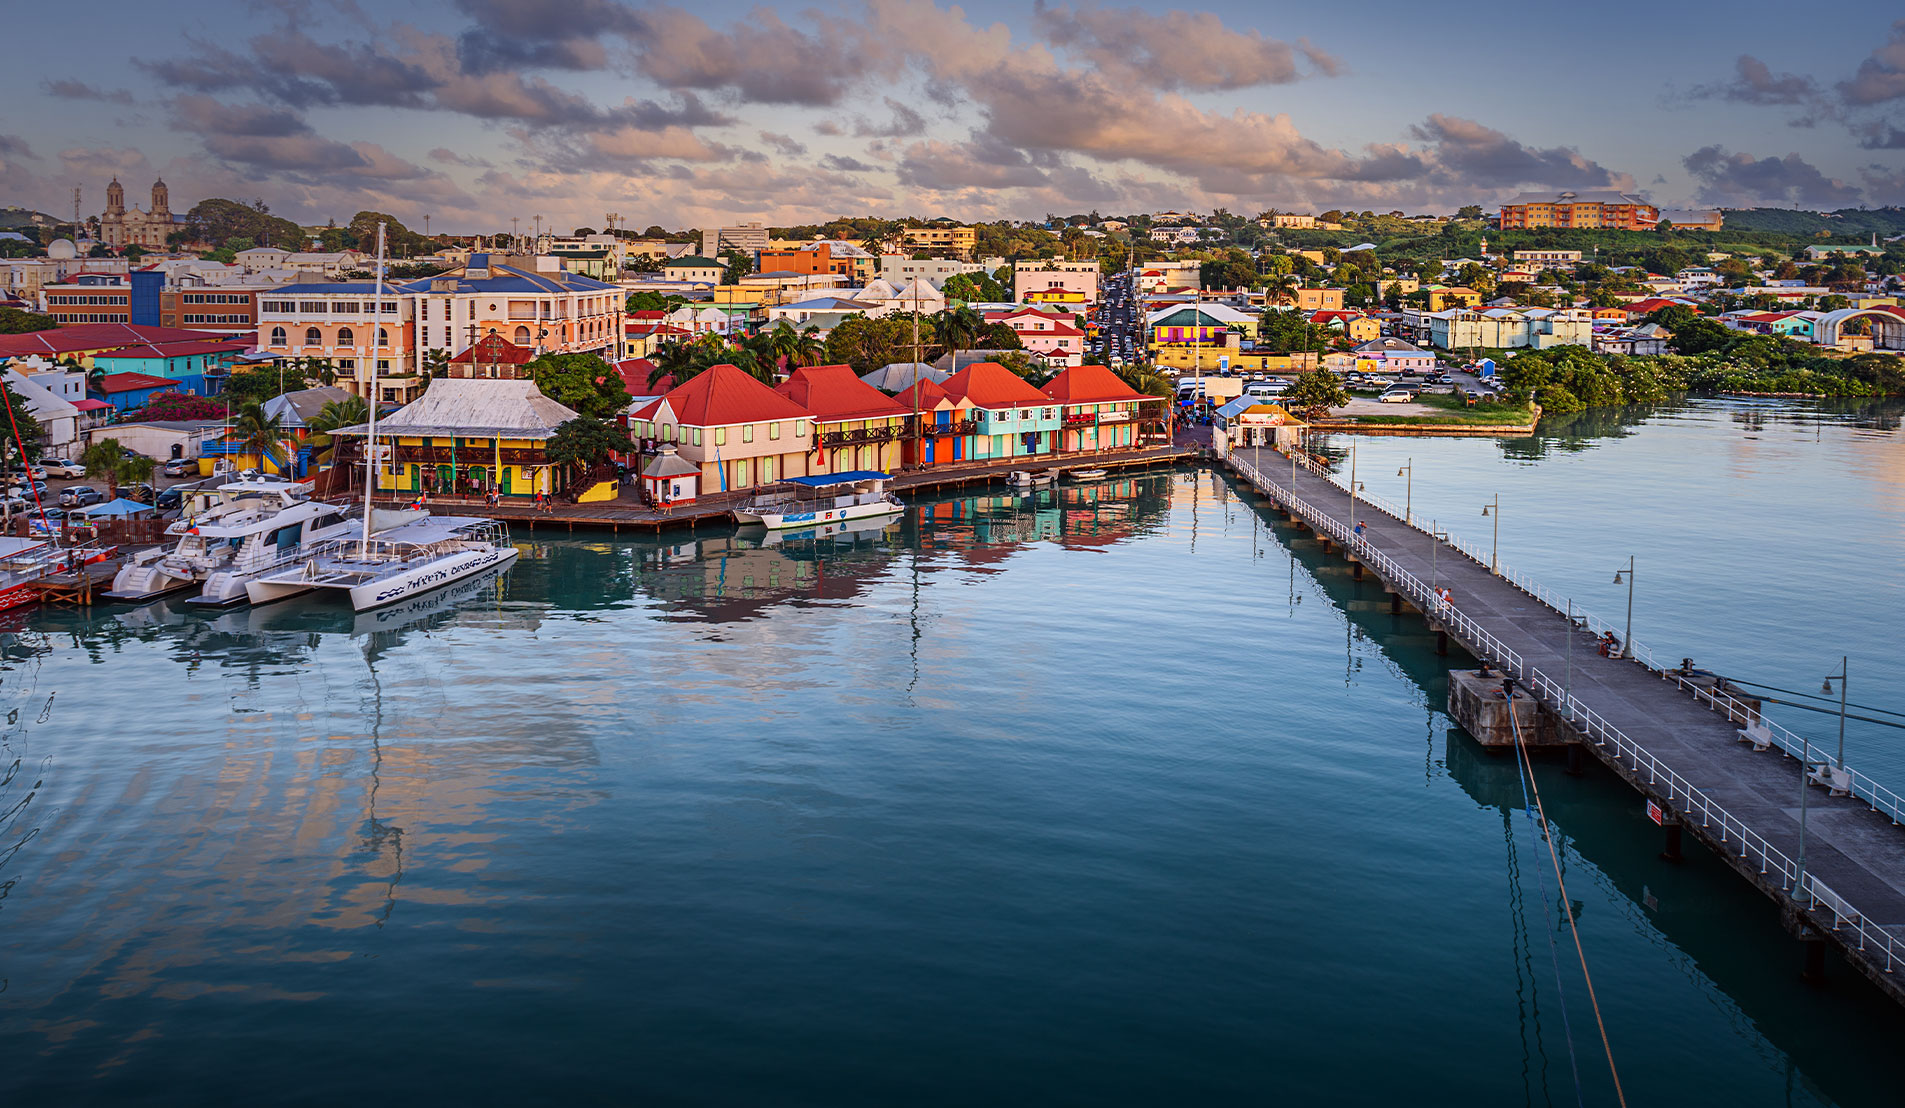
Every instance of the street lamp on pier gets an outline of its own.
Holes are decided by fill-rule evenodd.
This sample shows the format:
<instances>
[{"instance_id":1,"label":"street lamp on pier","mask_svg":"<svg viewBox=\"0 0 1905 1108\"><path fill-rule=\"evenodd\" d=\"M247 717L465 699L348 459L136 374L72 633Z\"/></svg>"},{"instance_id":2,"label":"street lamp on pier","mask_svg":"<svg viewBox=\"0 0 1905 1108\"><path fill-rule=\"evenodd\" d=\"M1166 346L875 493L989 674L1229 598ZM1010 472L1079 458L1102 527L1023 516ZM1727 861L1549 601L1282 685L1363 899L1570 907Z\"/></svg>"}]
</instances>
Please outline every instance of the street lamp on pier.
<instances>
[{"instance_id":1,"label":"street lamp on pier","mask_svg":"<svg viewBox=\"0 0 1905 1108\"><path fill-rule=\"evenodd\" d=\"M1398 468L1397 476L1407 475L1405 498L1405 524L1412 526L1412 502L1413 460L1411 456L1406 462L1404 466Z\"/></svg>"},{"instance_id":2,"label":"street lamp on pier","mask_svg":"<svg viewBox=\"0 0 1905 1108\"><path fill-rule=\"evenodd\" d=\"M1832 683L1836 680L1839 684L1838 691L1840 695L1838 743L1836 763L1842 768L1844 763L1844 747L1847 699L1847 679L1849 658L1842 656L1842 664L1838 674L1827 676L1822 683L1822 692L1828 694L1834 691Z\"/></svg>"},{"instance_id":3,"label":"street lamp on pier","mask_svg":"<svg viewBox=\"0 0 1905 1108\"><path fill-rule=\"evenodd\" d=\"M1635 567L1634 556L1630 554L1629 566L1615 572L1613 579L1613 584L1623 584L1623 576L1628 587L1627 615L1625 637L1621 650L1621 656L1630 659L1634 656L1632 627Z\"/></svg>"},{"instance_id":4,"label":"street lamp on pier","mask_svg":"<svg viewBox=\"0 0 1905 1108\"><path fill-rule=\"evenodd\" d=\"M1493 544L1491 550L1491 560L1490 565L1491 573L1499 575L1499 494L1496 494L1489 505L1485 505L1482 510L1482 516L1487 517L1493 516Z\"/></svg>"}]
</instances>

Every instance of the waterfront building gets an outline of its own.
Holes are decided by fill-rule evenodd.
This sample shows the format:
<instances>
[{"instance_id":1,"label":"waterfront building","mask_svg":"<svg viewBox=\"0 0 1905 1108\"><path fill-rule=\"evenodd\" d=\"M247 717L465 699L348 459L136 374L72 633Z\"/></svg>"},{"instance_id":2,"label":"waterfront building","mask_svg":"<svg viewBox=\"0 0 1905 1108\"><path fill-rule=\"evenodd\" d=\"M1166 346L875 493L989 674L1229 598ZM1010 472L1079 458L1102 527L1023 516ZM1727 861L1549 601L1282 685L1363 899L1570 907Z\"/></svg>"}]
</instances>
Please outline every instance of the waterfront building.
<instances>
[{"instance_id":1,"label":"waterfront building","mask_svg":"<svg viewBox=\"0 0 1905 1108\"><path fill-rule=\"evenodd\" d=\"M785 478L807 475L814 446L813 420L808 410L731 364L711 367L630 414L631 435L663 445L674 445L681 456L699 468L701 493L734 491L774 483Z\"/></svg>"},{"instance_id":2,"label":"waterfront building","mask_svg":"<svg viewBox=\"0 0 1905 1108\"><path fill-rule=\"evenodd\" d=\"M1420 372L1432 371L1435 366L1435 355L1399 338L1386 337L1356 345L1352 350L1358 362L1367 361L1375 362L1381 372L1400 372L1405 369Z\"/></svg>"},{"instance_id":3,"label":"waterfront building","mask_svg":"<svg viewBox=\"0 0 1905 1108\"><path fill-rule=\"evenodd\" d=\"M413 494L477 496L492 490L504 496L523 498L560 493L567 487L567 470L549 463L545 446L560 425L578 414L540 392L532 381L520 379L442 378L430 380L421 397L376 423L379 449L388 452L378 466L378 490L400 496ZM335 431L334 435L364 437L369 424L361 424ZM350 463L340 450L339 465Z\"/></svg>"},{"instance_id":4,"label":"waterfront building","mask_svg":"<svg viewBox=\"0 0 1905 1108\"><path fill-rule=\"evenodd\" d=\"M1532 348L1543 349L1565 345L1589 345L1592 340L1593 314L1588 309L1531 309L1498 307L1479 310L1453 308L1423 316L1433 346L1447 350L1475 348L1496 349Z\"/></svg>"},{"instance_id":5,"label":"waterfront building","mask_svg":"<svg viewBox=\"0 0 1905 1108\"><path fill-rule=\"evenodd\" d=\"M1145 396L1133 389L1106 367L1094 364L1074 367L1058 374L1042 390L1046 396L1060 405L1060 429L1058 450L1067 453L1130 448L1134 446L1145 405L1162 408L1163 398Z\"/></svg>"},{"instance_id":6,"label":"waterfront building","mask_svg":"<svg viewBox=\"0 0 1905 1108\"><path fill-rule=\"evenodd\" d=\"M970 436L979 429L969 399L954 399L926 373L922 373L915 384L897 393L892 399L911 416L916 407L919 414L920 432L903 442L902 462L909 466L945 465L965 460Z\"/></svg>"},{"instance_id":7,"label":"waterfront building","mask_svg":"<svg viewBox=\"0 0 1905 1108\"><path fill-rule=\"evenodd\" d=\"M969 435L964 455L971 460L1047 455L1054 453L1061 423L1056 402L997 362L979 362L966 366L945 381L942 387L951 400L968 402L976 420L975 433Z\"/></svg>"},{"instance_id":8,"label":"waterfront building","mask_svg":"<svg viewBox=\"0 0 1905 1108\"><path fill-rule=\"evenodd\" d=\"M848 364L798 368L774 391L797 404L813 417L813 455L807 468L810 475L861 470L893 472L902 462L902 440L912 411L879 390L861 381Z\"/></svg>"}]
</instances>

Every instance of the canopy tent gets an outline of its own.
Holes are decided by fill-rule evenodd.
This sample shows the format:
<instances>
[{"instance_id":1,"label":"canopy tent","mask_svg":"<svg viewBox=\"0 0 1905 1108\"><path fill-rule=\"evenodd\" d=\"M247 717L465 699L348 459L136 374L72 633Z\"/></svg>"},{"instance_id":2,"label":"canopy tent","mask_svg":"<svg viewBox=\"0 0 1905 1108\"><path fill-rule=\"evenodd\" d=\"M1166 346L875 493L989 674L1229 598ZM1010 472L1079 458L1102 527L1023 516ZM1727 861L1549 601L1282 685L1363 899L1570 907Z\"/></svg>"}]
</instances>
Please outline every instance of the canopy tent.
<instances>
[{"instance_id":1,"label":"canopy tent","mask_svg":"<svg viewBox=\"0 0 1905 1108\"><path fill-rule=\"evenodd\" d=\"M919 378L942 384L951 373L923 363L907 362L903 363L891 363L860 377L862 382L888 393L894 393L910 388Z\"/></svg>"},{"instance_id":2,"label":"canopy tent","mask_svg":"<svg viewBox=\"0 0 1905 1108\"><path fill-rule=\"evenodd\" d=\"M153 513L156 509L150 505L122 497L114 500L78 509L68 514L82 516L90 519L107 518L142 518Z\"/></svg>"},{"instance_id":3,"label":"canopy tent","mask_svg":"<svg viewBox=\"0 0 1905 1108\"><path fill-rule=\"evenodd\" d=\"M883 481L891 479L891 475L880 471L858 470L787 478L786 483L816 488L867 481Z\"/></svg>"}]
</instances>

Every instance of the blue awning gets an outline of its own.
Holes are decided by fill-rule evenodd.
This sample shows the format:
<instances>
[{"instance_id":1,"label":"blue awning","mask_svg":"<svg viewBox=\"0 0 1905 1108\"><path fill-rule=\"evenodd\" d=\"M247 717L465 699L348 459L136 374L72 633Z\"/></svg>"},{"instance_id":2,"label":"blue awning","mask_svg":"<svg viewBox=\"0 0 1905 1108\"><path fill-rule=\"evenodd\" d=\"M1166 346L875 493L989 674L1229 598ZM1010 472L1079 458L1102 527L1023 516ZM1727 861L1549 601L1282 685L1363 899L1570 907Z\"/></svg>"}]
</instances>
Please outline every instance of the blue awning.
<instances>
[{"instance_id":1,"label":"blue awning","mask_svg":"<svg viewBox=\"0 0 1905 1108\"><path fill-rule=\"evenodd\" d=\"M877 471L850 471L833 474L827 474L788 478L786 482L810 487L822 487L834 485L876 480L890 480L892 475Z\"/></svg>"}]
</instances>

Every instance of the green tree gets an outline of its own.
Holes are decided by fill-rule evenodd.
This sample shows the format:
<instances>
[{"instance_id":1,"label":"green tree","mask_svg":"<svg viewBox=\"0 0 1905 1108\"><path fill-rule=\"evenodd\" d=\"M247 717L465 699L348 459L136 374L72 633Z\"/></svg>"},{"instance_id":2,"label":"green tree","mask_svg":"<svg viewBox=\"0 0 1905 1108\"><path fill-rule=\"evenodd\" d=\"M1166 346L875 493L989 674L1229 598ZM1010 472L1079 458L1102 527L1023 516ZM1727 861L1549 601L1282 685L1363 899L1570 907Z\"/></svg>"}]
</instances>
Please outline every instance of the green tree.
<instances>
[{"instance_id":1,"label":"green tree","mask_svg":"<svg viewBox=\"0 0 1905 1108\"><path fill-rule=\"evenodd\" d=\"M1463 220L1480 220L1484 218L1483 208L1479 205L1464 205L1459 208L1455 218Z\"/></svg>"},{"instance_id":2,"label":"green tree","mask_svg":"<svg viewBox=\"0 0 1905 1108\"><path fill-rule=\"evenodd\" d=\"M611 419L627 410L629 397L620 375L598 355L585 354L545 354L528 363L527 370L539 389L545 395L582 415L603 420Z\"/></svg>"},{"instance_id":3,"label":"green tree","mask_svg":"<svg viewBox=\"0 0 1905 1108\"><path fill-rule=\"evenodd\" d=\"M7 404L11 413L11 423L0 430L4 437L5 446L0 451L0 467L10 472L15 468L15 463L39 457L42 451L42 432L39 424L28 409L26 400L8 383L0 382L0 389L4 389ZM18 438L13 434L17 424ZM22 447L26 453L22 456Z\"/></svg>"},{"instance_id":4,"label":"green tree","mask_svg":"<svg viewBox=\"0 0 1905 1108\"><path fill-rule=\"evenodd\" d=\"M546 455L552 463L574 473L585 473L607 463L613 452L634 453L635 445L622 427L610 421L586 416L579 416L560 424L546 444Z\"/></svg>"},{"instance_id":5,"label":"green tree","mask_svg":"<svg viewBox=\"0 0 1905 1108\"><path fill-rule=\"evenodd\" d=\"M1328 370L1320 368L1301 375L1284 395L1283 403L1294 410L1322 411L1347 404L1351 398L1335 374Z\"/></svg>"},{"instance_id":6,"label":"green tree","mask_svg":"<svg viewBox=\"0 0 1905 1108\"><path fill-rule=\"evenodd\" d=\"M333 433L339 428L364 424L370 419L368 405L362 397L350 396L340 400L326 402L306 424L310 434L309 441L314 447L314 460L322 462L330 459L335 453L336 443Z\"/></svg>"},{"instance_id":7,"label":"green tree","mask_svg":"<svg viewBox=\"0 0 1905 1108\"><path fill-rule=\"evenodd\" d=\"M753 261L749 255L740 251L730 251L724 257L726 264L722 279L723 285L738 285L741 279L753 273Z\"/></svg>"},{"instance_id":8,"label":"green tree","mask_svg":"<svg viewBox=\"0 0 1905 1108\"><path fill-rule=\"evenodd\" d=\"M35 332L53 329L59 326L53 316L9 307L0 307L0 334L13 334Z\"/></svg>"},{"instance_id":9,"label":"green tree","mask_svg":"<svg viewBox=\"0 0 1905 1108\"><path fill-rule=\"evenodd\" d=\"M239 407L233 416L232 431L244 453L258 455L261 459L267 456L276 456L279 461L285 460L277 453L286 436L280 415L266 415L261 403L249 402Z\"/></svg>"},{"instance_id":10,"label":"green tree","mask_svg":"<svg viewBox=\"0 0 1905 1108\"><path fill-rule=\"evenodd\" d=\"M199 202L183 217L185 241L204 242L215 248L243 249L258 243L294 251L303 245L304 235L300 227L291 221L270 215L269 209L261 200L249 205L227 199L213 198ZM231 248L229 243L238 237L249 241L247 247Z\"/></svg>"},{"instance_id":11,"label":"green tree","mask_svg":"<svg viewBox=\"0 0 1905 1108\"><path fill-rule=\"evenodd\" d=\"M83 452L79 460L88 477L105 481L108 487L108 499L118 499L120 485L149 481L155 465L152 459L129 454L116 438L104 438L96 441Z\"/></svg>"},{"instance_id":12,"label":"green tree","mask_svg":"<svg viewBox=\"0 0 1905 1108\"><path fill-rule=\"evenodd\" d=\"M439 347L432 347L423 353L423 369L425 377L432 379L447 377L452 359L448 351Z\"/></svg>"}]
</instances>

